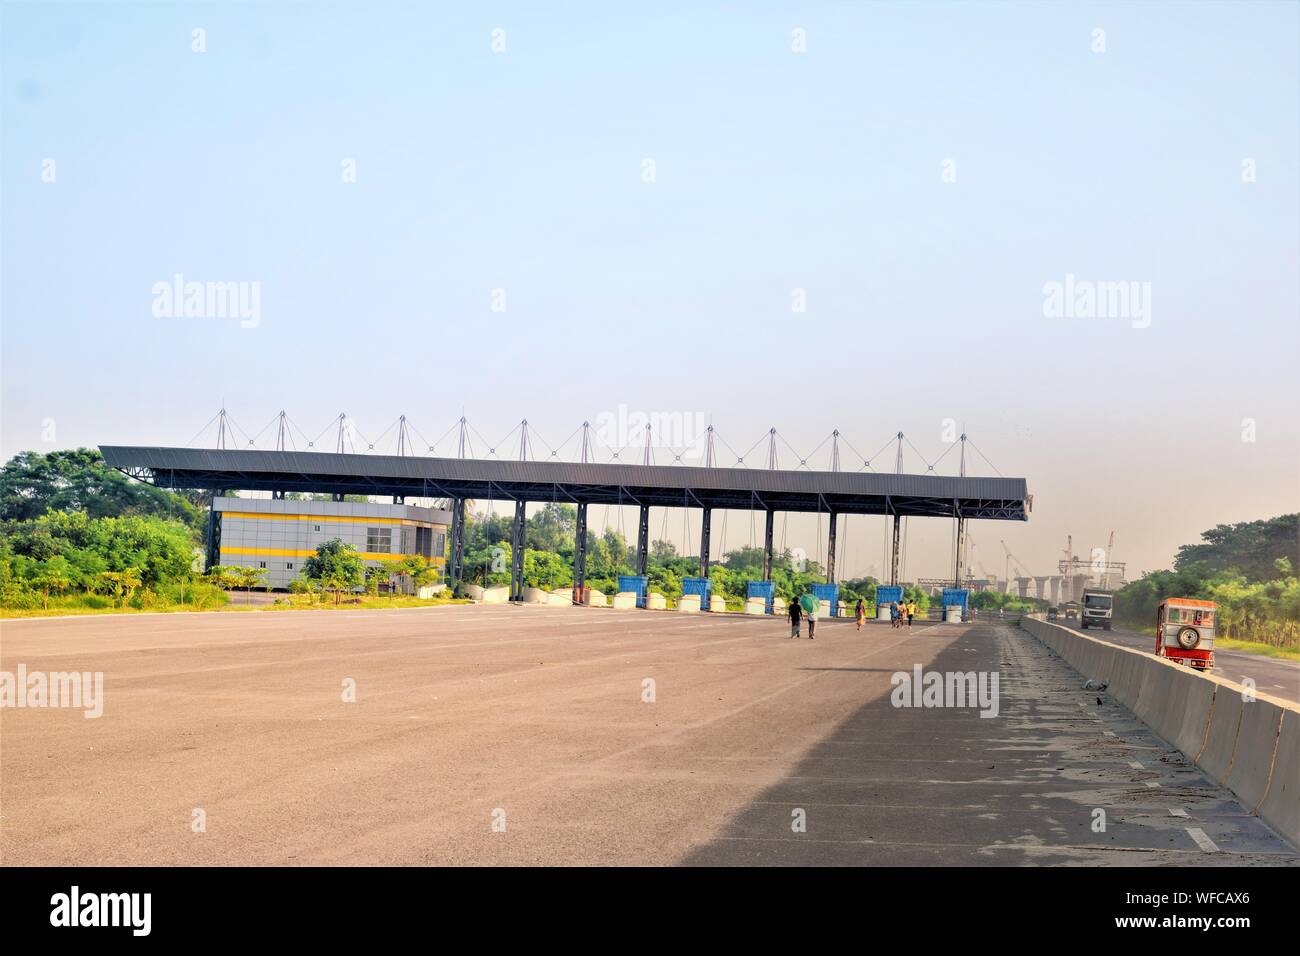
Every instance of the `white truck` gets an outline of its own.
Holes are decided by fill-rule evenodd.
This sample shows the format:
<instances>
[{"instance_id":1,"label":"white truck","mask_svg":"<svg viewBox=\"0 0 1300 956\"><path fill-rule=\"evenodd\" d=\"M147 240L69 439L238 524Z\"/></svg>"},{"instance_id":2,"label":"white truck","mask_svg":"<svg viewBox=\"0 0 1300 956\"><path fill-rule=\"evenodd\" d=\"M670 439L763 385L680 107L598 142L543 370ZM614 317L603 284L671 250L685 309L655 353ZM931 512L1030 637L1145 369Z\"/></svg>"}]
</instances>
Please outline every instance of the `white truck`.
<instances>
[{"instance_id":1,"label":"white truck","mask_svg":"<svg viewBox=\"0 0 1300 956\"><path fill-rule=\"evenodd\" d=\"M1099 589L1085 588L1082 595L1079 622L1080 629L1086 629L1090 627L1099 627L1109 631L1112 627L1113 597L1111 592Z\"/></svg>"}]
</instances>

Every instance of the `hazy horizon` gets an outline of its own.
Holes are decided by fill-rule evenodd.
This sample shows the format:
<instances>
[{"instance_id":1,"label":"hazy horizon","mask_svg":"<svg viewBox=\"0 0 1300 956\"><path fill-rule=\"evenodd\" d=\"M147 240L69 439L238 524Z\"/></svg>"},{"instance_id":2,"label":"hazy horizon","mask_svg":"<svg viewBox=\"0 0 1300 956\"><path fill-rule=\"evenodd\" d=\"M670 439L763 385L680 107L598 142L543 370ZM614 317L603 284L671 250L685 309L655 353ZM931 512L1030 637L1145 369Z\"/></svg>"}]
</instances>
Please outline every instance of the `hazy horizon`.
<instances>
[{"instance_id":1,"label":"hazy horizon","mask_svg":"<svg viewBox=\"0 0 1300 956\"><path fill-rule=\"evenodd\" d=\"M281 409L333 449L332 420L345 411L370 441L404 413L431 444L464 414L493 443L527 417L535 434L558 446L582 423L630 411L710 422L748 465L765 468L767 428L779 429L785 468L839 428L845 471L904 431L906 471L924 471L963 429L1003 475L1027 478L1034 502L1029 522L974 522L972 567L1003 575L1002 539L1037 574L1054 573L1069 534L1081 556L1116 536L1114 557L1137 574L1170 565L1177 548L1218 524L1268 518L1300 508L1300 437L1295 390L1300 346L1300 6L1280 3L759 5L721 12L678 3L650 9L545 9L504 2L481 12L353 2L276 5L42 4L0 3L0 80L3 84L0 453L112 444L186 445L223 404L244 430L258 431ZM951 574L952 521L910 521L907 577ZM851 517L840 578L881 572L884 519ZM237 283L236 315L188 315L168 289L178 283ZM748 517L732 511L724 544L715 514L713 553L751 542ZM822 554L814 519L790 517L786 544ZM672 513L668 536L683 548L681 512ZM935 471L957 474L957 449ZM970 474L995 473L971 454ZM872 466L893 471L889 447Z\"/></svg>"}]
</instances>

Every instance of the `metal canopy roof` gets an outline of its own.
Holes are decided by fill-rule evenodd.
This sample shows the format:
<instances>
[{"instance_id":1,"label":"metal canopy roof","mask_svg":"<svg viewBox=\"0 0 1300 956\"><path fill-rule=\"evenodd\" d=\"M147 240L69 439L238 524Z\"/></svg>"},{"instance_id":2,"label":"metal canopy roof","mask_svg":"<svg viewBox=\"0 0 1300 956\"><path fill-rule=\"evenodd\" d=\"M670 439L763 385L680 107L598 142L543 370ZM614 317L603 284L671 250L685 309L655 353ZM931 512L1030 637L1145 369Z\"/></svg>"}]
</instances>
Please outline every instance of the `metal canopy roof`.
<instances>
[{"instance_id":1,"label":"metal canopy roof","mask_svg":"<svg viewBox=\"0 0 1300 956\"><path fill-rule=\"evenodd\" d=\"M305 452L118 446L100 446L108 465L161 487L414 496L503 500L746 509L854 514L889 514L1027 520L1030 500L1026 479L733 468L464 459Z\"/></svg>"}]
</instances>

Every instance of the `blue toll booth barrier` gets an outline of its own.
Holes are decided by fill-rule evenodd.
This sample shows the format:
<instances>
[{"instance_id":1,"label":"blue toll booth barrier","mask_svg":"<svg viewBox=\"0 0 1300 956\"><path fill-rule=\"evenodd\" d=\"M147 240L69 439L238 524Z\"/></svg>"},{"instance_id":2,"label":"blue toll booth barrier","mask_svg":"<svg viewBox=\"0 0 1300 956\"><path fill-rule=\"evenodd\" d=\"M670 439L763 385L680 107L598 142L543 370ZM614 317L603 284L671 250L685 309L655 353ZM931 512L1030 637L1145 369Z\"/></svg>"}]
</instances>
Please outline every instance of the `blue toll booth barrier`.
<instances>
[{"instance_id":1,"label":"blue toll booth barrier","mask_svg":"<svg viewBox=\"0 0 1300 956\"><path fill-rule=\"evenodd\" d=\"M830 616L835 617L839 616L838 602L839 598L839 587L837 583L812 584L812 593L818 601L828 601L830 605Z\"/></svg>"},{"instance_id":2,"label":"blue toll booth barrier","mask_svg":"<svg viewBox=\"0 0 1300 956\"><path fill-rule=\"evenodd\" d=\"M901 603L903 590L901 586L887 586L881 585L876 587L876 615L878 620L889 620L887 611L891 603Z\"/></svg>"},{"instance_id":3,"label":"blue toll booth barrier","mask_svg":"<svg viewBox=\"0 0 1300 956\"><path fill-rule=\"evenodd\" d=\"M764 598L766 614L772 614L775 594L775 585L773 581L749 581L747 587L747 598Z\"/></svg>"},{"instance_id":4,"label":"blue toll booth barrier","mask_svg":"<svg viewBox=\"0 0 1300 956\"><path fill-rule=\"evenodd\" d=\"M710 579L699 577L687 577L682 579L682 595L698 595L700 599L700 611L710 611L711 583Z\"/></svg>"},{"instance_id":5,"label":"blue toll booth barrier","mask_svg":"<svg viewBox=\"0 0 1300 956\"><path fill-rule=\"evenodd\" d=\"M946 619L947 607L956 606L961 607L961 619L964 621L969 619L969 590L958 588L944 588L942 594L942 605Z\"/></svg>"},{"instance_id":6,"label":"blue toll booth barrier","mask_svg":"<svg viewBox=\"0 0 1300 956\"><path fill-rule=\"evenodd\" d=\"M892 603L901 603L903 598L903 588L900 586L878 586L876 589L876 601L877 607L883 606L887 606Z\"/></svg>"},{"instance_id":7,"label":"blue toll booth barrier","mask_svg":"<svg viewBox=\"0 0 1300 956\"><path fill-rule=\"evenodd\" d=\"M637 594L637 607L646 607L648 584L648 576L642 575L619 575L617 580L619 593L632 592Z\"/></svg>"}]
</instances>

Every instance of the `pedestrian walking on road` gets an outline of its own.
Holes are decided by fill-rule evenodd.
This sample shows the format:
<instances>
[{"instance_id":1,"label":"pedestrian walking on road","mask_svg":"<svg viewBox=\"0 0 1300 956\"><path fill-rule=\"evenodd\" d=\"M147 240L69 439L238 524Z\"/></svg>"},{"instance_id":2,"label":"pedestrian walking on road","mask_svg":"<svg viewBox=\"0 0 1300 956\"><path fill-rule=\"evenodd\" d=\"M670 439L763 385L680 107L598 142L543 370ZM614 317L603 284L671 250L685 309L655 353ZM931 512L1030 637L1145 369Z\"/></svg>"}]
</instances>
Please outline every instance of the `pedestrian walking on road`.
<instances>
[{"instance_id":1,"label":"pedestrian walking on road","mask_svg":"<svg viewBox=\"0 0 1300 956\"><path fill-rule=\"evenodd\" d=\"M865 605L863 599L859 598L856 604L855 613L857 631L861 630L865 622Z\"/></svg>"},{"instance_id":2,"label":"pedestrian walking on road","mask_svg":"<svg viewBox=\"0 0 1300 956\"><path fill-rule=\"evenodd\" d=\"M889 609L891 623L891 627L896 629L896 628L900 627L901 620L901 616L898 604L895 602L891 602Z\"/></svg>"},{"instance_id":3,"label":"pedestrian walking on road","mask_svg":"<svg viewBox=\"0 0 1300 956\"><path fill-rule=\"evenodd\" d=\"M799 598L799 602L802 606L809 625L809 640L815 639L815 627L817 620L819 602L814 595L809 592L804 594Z\"/></svg>"},{"instance_id":4,"label":"pedestrian walking on road","mask_svg":"<svg viewBox=\"0 0 1300 956\"><path fill-rule=\"evenodd\" d=\"M800 627L801 615L802 609L797 599L789 604L788 615L791 627L790 639L796 639L800 637Z\"/></svg>"},{"instance_id":5,"label":"pedestrian walking on road","mask_svg":"<svg viewBox=\"0 0 1300 956\"><path fill-rule=\"evenodd\" d=\"M909 629L911 628L913 619L917 612L917 606L915 602L911 601L906 606L907 625Z\"/></svg>"}]
</instances>

